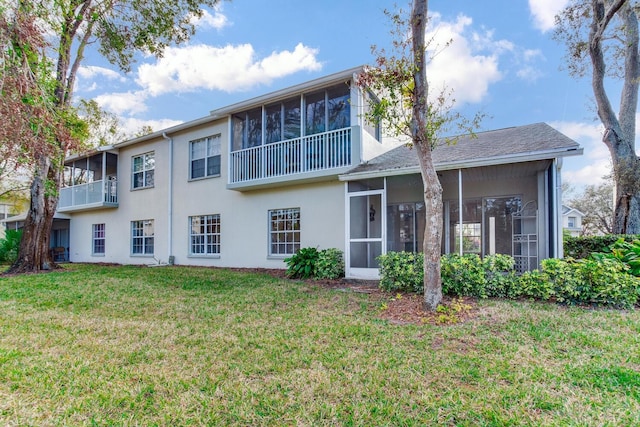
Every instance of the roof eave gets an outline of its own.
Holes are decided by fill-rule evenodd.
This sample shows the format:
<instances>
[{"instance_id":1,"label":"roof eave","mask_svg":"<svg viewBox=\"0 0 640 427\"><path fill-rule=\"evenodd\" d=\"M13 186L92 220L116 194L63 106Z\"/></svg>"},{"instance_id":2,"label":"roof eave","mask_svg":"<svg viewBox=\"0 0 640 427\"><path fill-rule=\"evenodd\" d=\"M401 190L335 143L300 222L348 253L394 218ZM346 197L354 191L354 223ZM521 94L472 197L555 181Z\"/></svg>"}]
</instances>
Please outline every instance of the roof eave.
<instances>
[{"instance_id":1,"label":"roof eave","mask_svg":"<svg viewBox=\"0 0 640 427\"><path fill-rule=\"evenodd\" d=\"M355 73L361 72L364 66L359 66L303 83L243 101L211 111L210 116L217 118L221 118L233 113L262 105L268 102L281 100L293 94L307 91L322 87L328 84L345 79L351 79Z\"/></svg>"},{"instance_id":2,"label":"roof eave","mask_svg":"<svg viewBox=\"0 0 640 427\"><path fill-rule=\"evenodd\" d=\"M583 148L577 147L569 149L565 148L513 155L475 159L471 161L464 161L440 163L434 164L436 171L441 171L473 168L478 167L501 165L513 163L520 163L532 161L545 160L561 157L574 156L583 154ZM407 167L372 171L368 171L343 174L339 176L339 180L346 181L375 178L386 176L393 176L420 173L421 171L419 166L409 166Z\"/></svg>"}]
</instances>

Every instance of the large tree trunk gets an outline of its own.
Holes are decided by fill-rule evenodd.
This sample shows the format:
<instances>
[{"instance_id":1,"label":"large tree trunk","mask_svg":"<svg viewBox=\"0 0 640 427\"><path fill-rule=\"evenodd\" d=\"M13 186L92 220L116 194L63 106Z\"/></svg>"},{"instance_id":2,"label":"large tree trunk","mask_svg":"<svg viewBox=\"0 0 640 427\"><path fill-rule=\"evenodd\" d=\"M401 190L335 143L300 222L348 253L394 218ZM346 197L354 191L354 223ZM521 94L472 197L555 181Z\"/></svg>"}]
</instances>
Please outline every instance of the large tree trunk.
<instances>
[{"instance_id":1,"label":"large tree trunk","mask_svg":"<svg viewBox=\"0 0 640 427\"><path fill-rule=\"evenodd\" d=\"M441 244L441 238L443 222L442 205L442 189L432 161L432 132L429 131L430 127L428 109L428 84L426 76L425 35L427 20L428 0L414 0L411 17L412 47L415 67L414 76L413 108L411 126L412 139L419 158L423 180L426 222L423 245L424 259L424 308L431 311L435 310L442 300L442 291L440 270Z\"/></svg>"},{"instance_id":2,"label":"large tree trunk","mask_svg":"<svg viewBox=\"0 0 640 427\"><path fill-rule=\"evenodd\" d=\"M616 196L613 227L614 234L640 234L640 161L635 150L636 117L640 82L640 39L637 14L628 1L620 0L609 2L602 0L591 0L592 16L589 37L589 53L593 67L592 86L597 106L598 115L605 128L603 140L610 152L612 160L616 192ZM607 28L616 15L624 22L624 32L620 35L624 45L624 77L618 116L613 109L605 88L606 64L602 44Z\"/></svg>"},{"instance_id":3,"label":"large tree trunk","mask_svg":"<svg viewBox=\"0 0 640 427\"><path fill-rule=\"evenodd\" d=\"M57 194L59 186L59 173L48 157L42 156L35 171L30 190L31 204L25 221L17 260L7 272L14 273L35 272L57 268L52 259L50 251L50 236L58 200Z\"/></svg>"}]
</instances>

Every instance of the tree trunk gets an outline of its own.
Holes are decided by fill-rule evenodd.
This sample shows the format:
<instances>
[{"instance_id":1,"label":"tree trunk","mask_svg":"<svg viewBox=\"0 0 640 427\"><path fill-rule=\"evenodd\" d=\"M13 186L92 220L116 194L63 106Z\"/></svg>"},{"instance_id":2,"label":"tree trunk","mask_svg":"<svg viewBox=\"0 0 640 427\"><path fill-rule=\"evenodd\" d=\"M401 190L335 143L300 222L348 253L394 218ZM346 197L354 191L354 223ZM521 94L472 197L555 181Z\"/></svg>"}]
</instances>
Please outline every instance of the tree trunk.
<instances>
[{"instance_id":1,"label":"tree trunk","mask_svg":"<svg viewBox=\"0 0 640 427\"><path fill-rule=\"evenodd\" d=\"M31 203L25 222L17 260L11 267L8 272L15 273L35 272L57 268L57 265L53 262L50 251L50 236L58 200L57 193L59 186L59 176L48 157L44 156L40 160L35 172L30 191Z\"/></svg>"},{"instance_id":2,"label":"tree trunk","mask_svg":"<svg viewBox=\"0 0 640 427\"><path fill-rule=\"evenodd\" d=\"M614 215L613 230L613 234L640 234L640 159L632 151L619 149L613 157L616 195Z\"/></svg>"},{"instance_id":3,"label":"tree trunk","mask_svg":"<svg viewBox=\"0 0 640 427\"><path fill-rule=\"evenodd\" d=\"M412 140L419 158L424 189L425 210L426 220L423 245L424 259L424 309L434 311L442 300L442 291L440 271L441 238L443 222L442 205L442 189L432 161L432 133L430 129L432 125L429 121L428 106L428 84L426 74L426 52L425 35L427 20L428 0L414 0L411 18L412 44L413 56L415 67L414 76L413 107L411 125Z\"/></svg>"},{"instance_id":4,"label":"tree trunk","mask_svg":"<svg viewBox=\"0 0 640 427\"><path fill-rule=\"evenodd\" d=\"M442 188L433 164L430 145L426 148L416 144L416 149L421 165L424 191L425 211L426 220L423 244L424 262L424 309L431 311L435 310L442 300L441 267L440 263L443 220Z\"/></svg>"}]
</instances>

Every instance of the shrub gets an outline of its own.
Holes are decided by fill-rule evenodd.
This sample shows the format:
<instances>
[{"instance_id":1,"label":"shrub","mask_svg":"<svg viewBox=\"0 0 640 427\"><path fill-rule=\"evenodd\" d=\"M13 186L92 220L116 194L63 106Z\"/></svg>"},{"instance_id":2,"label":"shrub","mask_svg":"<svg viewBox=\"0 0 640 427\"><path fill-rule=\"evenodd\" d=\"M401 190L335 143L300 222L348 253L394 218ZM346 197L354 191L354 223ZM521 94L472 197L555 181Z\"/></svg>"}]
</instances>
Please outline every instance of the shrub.
<instances>
[{"instance_id":1,"label":"shrub","mask_svg":"<svg viewBox=\"0 0 640 427\"><path fill-rule=\"evenodd\" d=\"M292 278L309 278L314 277L315 273L316 263L320 254L315 247L300 248L294 255L284 260L287 265L286 275Z\"/></svg>"},{"instance_id":2,"label":"shrub","mask_svg":"<svg viewBox=\"0 0 640 427\"><path fill-rule=\"evenodd\" d=\"M489 297L506 297L513 298L519 296L519 278L515 270L515 261L512 256L501 254L496 254L483 257L482 261L486 280L486 295Z\"/></svg>"},{"instance_id":3,"label":"shrub","mask_svg":"<svg viewBox=\"0 0 640 427\"><path fill-rule=\"evenodd\" d=\"M566 257L581 259L589 258L592 253L597 253L608 252L611 250L608 248L620 239L627 242L640 239L638 235L605 235L602 236L565 237L564 241L564 253Z\"/></svg>"},{"instance_id":4,"label":"shrub","mask_svg":"<svg viewBox=\"0 0 640 427\"><path fill-rule=\"evenodd\" d=\"M605 253L593 253L592 257L597 260L601 261L605 259L616 260L620 261L628 267L628 272L636 277L640 277L640 240L636 239L631 242L625 241L622 237L608 247L609 251Z\"/></svg>"},{"instance_id":5,"label":"shrub","mask_svg":"<svg viewBox=\"0 0 640 427\"><path fill-rule=\"evenodd\" d=\"M380 280L379 287L387 291L396 291L421 292L423 291L424 272L423 268L424 264L424 257L422 253L402 252L389 252L386 254L382 255L377 258L380 266Z\"/></svg>"},{"instance_id":6,"label":"shrub","mask_svg":"<svg viewBox=\"0 0 640 427\"><path fill-rule=\"evenodd\" d=\"M12 263L16 261L17 257L22 234L22 230L6 230L4 239L0 239L0 263Z\"/></svg>"},{"instance_id":7,"label":"shrub","mask_svg":"<svg viewBox=\"0 0 640 427\"><path fill-rule=\"evenodd\" d=\"M481 258L475 254L466 254L461 256L456 254L442 255L441 262L441 272L443 293L458 296L474 296L482 298L486 298L486 276Z\"/></svg>"},{"instance_id":8,"label":"shrub","mask_svg":"<svg viewBox=\"0 0 640 427\"><path fill-rule=\"evenodd\" d=\"M344 276L344 263L342 251L336 248L330 248L319 251L315 266L315 273L314 277L320 279L335 279Z\"/></svg>"}]
</instances>

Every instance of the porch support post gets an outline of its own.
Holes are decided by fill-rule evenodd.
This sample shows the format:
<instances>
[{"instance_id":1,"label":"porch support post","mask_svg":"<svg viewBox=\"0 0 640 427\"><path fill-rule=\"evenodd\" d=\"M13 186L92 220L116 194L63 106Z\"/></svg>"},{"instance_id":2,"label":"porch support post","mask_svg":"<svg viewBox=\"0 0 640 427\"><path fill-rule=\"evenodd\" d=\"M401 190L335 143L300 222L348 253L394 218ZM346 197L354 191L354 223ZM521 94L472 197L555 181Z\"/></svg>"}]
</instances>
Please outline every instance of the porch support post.
<instances>
[{"instance_id":1,"label":"porch support post","mask_svg":"<svg viewBox=\"0 0 640 427\"><path fill-rule=\"evenodd\" d=\"M106 152L102 151L102 174L101 178L102 182L101 188L102 186L102 201L105 202L107 201L107 194L108 196L107 188L108 182L107 184L106 173Z\"/></svg>"},{"instance_id":2,"label":"porch support post","mask_svg":"<svg viewBox=\"0 0 640 427\"><path fill-rule=\"evenodd\" d=\"M458 169L458 184L459 208L458 206L459 214L459 255L462 256L463 254L463 194L462 173L462 169Z\"/></svg>"}]
</instances>

